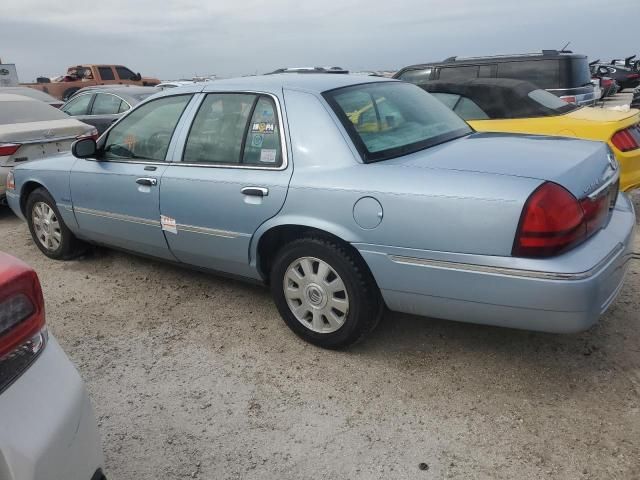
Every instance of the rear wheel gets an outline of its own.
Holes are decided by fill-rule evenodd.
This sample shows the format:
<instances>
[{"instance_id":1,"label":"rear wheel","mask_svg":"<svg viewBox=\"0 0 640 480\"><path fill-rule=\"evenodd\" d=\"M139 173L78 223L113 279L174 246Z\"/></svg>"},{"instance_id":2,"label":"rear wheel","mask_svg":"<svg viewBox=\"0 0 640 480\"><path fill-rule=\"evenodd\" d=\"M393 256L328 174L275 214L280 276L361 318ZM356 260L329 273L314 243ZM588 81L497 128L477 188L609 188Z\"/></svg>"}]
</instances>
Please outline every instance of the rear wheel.
<instances>
[{"instance_id":1,"label":"rear wheel","mask_svg":"<svg viewBox=\"0 0 640 480\"><path fill-rule=\"evenodd\" d=\"M271 289L275 302L284 321L301 338L320 347L333 349L345 347L355 342L375 328L382 315L382 300L376 284L363 261L342 245L329 239L313 237L297 240L283 247L276 257L271 272Z\"/></svg>"},{"instance_id":2,"label":"rear wheel","mask_svg":"<svg viewBox=\"0 0 640 480\"><path fill-rule=\"evenodd\" d=\"M31 235L37 247L48 257L54 259L68 259L83 253L85 245L77 239L65 224L49 192L42 188L38 188L29 195L26 205L26 215Z\"/></svg>"}]
</instances>

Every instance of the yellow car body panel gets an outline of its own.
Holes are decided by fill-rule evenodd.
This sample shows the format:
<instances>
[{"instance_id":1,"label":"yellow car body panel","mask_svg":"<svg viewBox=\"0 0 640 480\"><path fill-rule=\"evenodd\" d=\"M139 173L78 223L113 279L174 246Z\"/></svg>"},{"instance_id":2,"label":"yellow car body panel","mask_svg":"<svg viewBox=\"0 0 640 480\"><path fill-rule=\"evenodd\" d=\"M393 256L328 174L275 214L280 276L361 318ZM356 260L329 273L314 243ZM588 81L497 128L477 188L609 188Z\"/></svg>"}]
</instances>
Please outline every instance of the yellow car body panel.
<instances>
[{"instance_id":1,"label":"yellow car body panel","mask_svg":"<svg viewBox=\"0 0 640 480\"><path fill-rule=\"evenodd\" d=\"M510 119L474 120L467 121L474 129L480 132L503 132L524 133L555 136L565 136L607 142L614 152L621 167L621 190L628 191L640 187L640 149L624 152L620 151L610 140L616 132L640 123L640 111L633 109L626 111L603 110L599 108L583 107L567 114L545 117Z\"/></svg>"}]
</instances>

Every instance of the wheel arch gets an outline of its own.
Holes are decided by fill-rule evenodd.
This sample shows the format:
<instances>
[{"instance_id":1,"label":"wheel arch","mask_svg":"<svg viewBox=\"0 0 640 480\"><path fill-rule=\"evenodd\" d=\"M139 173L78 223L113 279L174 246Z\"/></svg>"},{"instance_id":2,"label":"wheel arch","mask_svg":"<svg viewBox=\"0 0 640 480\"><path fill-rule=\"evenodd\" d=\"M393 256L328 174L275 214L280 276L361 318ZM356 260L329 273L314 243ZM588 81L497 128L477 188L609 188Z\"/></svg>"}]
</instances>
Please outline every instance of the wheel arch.
<instances>
[{"instance_id":1,"label":"wheel arch","mask_svg":"<svg viewBox=\"0 0 640 480\"><path fill-rule=\"evenodd\" d=\"M314 236L328 238L340 244L349 250L362 264L371 273L366 261L352 243L363 240L357 234L341 226L329 222L313 221L300 221L300 219L287 219L287 221L274 224L266 224L256 233L252 242L250 255L251 263L257 270L264 281L268 284L271 265L277 253L283 246L292 241L307 236Z\"/></svg>"},{"instance_id":2,"label":"wheel arch","mask_svg":"<svg viewBox=\"0 0 640 480\"><path fill-rule=\"evenodd\" d=\"M31 193L37 189L42 188L48 191L45 185L39 181L33 180L28 180L23 183L20 192L20 198L19 196L21 214L26 217L26 211L25 211L27 200Z\"/></svg>"}]
</instances>

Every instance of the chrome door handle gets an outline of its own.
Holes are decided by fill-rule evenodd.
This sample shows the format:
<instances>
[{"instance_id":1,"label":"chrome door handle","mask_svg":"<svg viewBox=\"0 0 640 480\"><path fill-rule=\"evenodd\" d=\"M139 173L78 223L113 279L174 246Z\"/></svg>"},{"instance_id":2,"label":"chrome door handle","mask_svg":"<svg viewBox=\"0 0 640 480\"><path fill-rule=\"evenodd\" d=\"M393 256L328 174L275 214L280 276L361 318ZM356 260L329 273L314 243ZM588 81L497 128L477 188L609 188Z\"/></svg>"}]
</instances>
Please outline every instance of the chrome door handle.
<instances>
[{"instance_id":1,"label":"chrome door handle","mask_svg":"<svg viewBox=\"0 0 640 480\"><path fill-rule=\"evenodd\" d=\"M252 196L257 196L261 197L268 196L269 191L267 188L261 187L252 186L249 186L242 188L241 193L245 195Z\"/></svg>"},{"instance_id":2,"label":"chrome door handle","mask_svg":"<svg viewBox=\"0 0 640 480\"><path fill-rule=\"evenodd\" d=\"M158 182L156 178L150 178L144 177L142 178L138 178L136 181L137 184L145 186L156 186Z\"/></svg>"}]
</instances>

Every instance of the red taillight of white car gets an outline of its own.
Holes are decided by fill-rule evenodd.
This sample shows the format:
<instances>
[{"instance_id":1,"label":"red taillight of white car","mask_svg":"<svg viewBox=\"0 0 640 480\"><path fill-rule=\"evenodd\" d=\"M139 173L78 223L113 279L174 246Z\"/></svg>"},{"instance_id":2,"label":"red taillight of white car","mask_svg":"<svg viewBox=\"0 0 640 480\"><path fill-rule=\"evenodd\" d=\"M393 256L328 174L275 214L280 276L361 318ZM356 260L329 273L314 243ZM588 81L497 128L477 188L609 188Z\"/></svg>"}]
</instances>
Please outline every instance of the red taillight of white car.
<instances>
[{"instance_id":1,"label":"red taillight of white car","mask_svg":"<svg viewBox=\"0 0 640 480\"><path fill-rule=\"evenodd\" d=\"M616 132L611 139L612 142L618 150L625 152L635 150L640 148L640 125L635 125L633 126Z\"/></svg>"},{"instance_id":2,"label":"red taillight of white car","mask_svg":"<svg viewBox=\"0 0 640 480\"><path fill-rule=\"evenodd\" d=\"M76 137L77 140L89 138L96 140L99 138L99 134L97 129L93 127L93 129L83 134Z\"/></svg>"},{"instance_id":3,"label":"red taillight of white car","mask_svg":"<svg viewBox=\"0 0 640 480\"><path fill-rule=\"evenodd\" d=\"M10 156L16 153L17 151L21 146L21 144L11 143L0 143L0 157L5 156Z\"/></svg>"},{"instance_id":4,"label":"red taillight of white car","mask_svg":"<svg viewBox=\"0 0 640 480\"><path fill-rule=\"evenodd\" d=\"M46 340L45 329L45 317L44 302L40 283L35 272L24 264L4 254L0 254L0 391L7 387L15 378L27 368L43 348Z\"/></svg>"},{"instance_id":5,"label":"red taillight of white car","mask_svg":"<svg viewBox=\"0 0 640 480\"><path fill-rule=\"evenodd\" d=\"M561 253L583 242L603 227L608 217L610 209L614 206L618 191L618 183L611 185L594 198L577 199L568 190L557 184L550 182L546 182L533 192L525 204L516 235L512 255L522 257L550 257Z\"/></svg>"},{"instance_id":6,"label":"red taillight of white car","mask_svg":"<svg viewBox=\"0 0 640 480\"><path fill-rule=\"evenodd\" d=\"M577 99L575 96L561 96L560 99L568 103L576 103Z\"/></svg>"}]
</instances>

